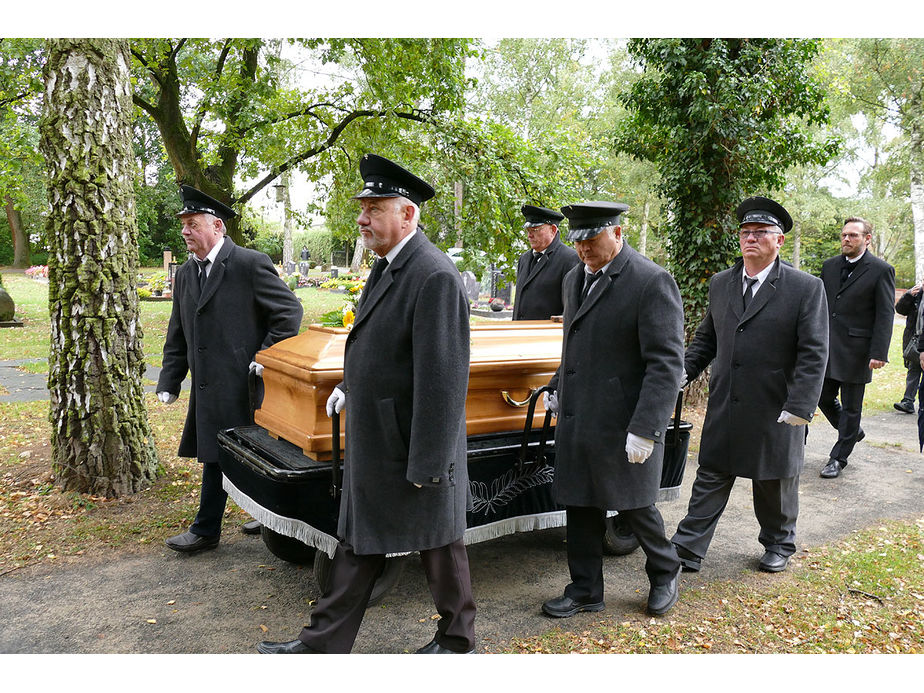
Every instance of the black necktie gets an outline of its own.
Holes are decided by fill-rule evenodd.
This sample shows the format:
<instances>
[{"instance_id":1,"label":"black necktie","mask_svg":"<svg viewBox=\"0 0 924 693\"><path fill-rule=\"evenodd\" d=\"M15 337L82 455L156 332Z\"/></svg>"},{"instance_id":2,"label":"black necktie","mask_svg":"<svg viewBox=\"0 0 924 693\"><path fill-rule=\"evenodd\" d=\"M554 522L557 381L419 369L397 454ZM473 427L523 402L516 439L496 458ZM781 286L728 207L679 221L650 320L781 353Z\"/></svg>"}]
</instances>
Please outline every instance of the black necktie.
<instances>
[{"instance_id":1,"label":"black necktie","mask_svg":"<svg viewBox=\"0 0 924 693\"><path fill-rule=\"evenodd\" d=\"M593 274L589 274L585 272L585 281L581 296L581 303L583 303L589 293L590 290L593 285L602 275L602 270L601 270Z\"/></svg>"},{"instance_id":2,"label":"black necktie","mask_svg":"<svg viewBox=\"0 0 924 693\"><path fill-rule=\"evenodd\" d=\"M758 282L758 278L752 278L745 275L746 287L743 294L743 307L745 311L752 297L752 289L754 285Z\"/></svg>"},{"instance_id":3,"label":"black necktie","mask_svg":"<svg viewBox=\"0 0 924 693\"><path fill-rule=\"evenodd\" d=\"M533 251L533 258L532 256L530 271L532 271L536 267L543 256L543 253L535 251Z\"/></svg>"},{"instance_id":4,"label":"black necktie","mask_svg":"<svg viewBox=\"0 0 924 693\"><path fill-rule=\"evenodd\" d=\"M852 271L853 267L853 263L849 263L845 254L842 266L840 276L840 282L842 286L847 280Z\"/></svg>"},{"instance_id":5,"label":"black necktie","mask_svg":"<svg viewBox=\"0 0 924 693\"><path fill-rule=\"evenodd\" d=\"M210 263L210 260L207 259L202 261L195 260L199 267L199 279L200 297L204 291L204 290L207 279L207 272L206 274L207 267Z\"/></svg>"},{"instance_id":6,"label":"black necktie","mask_svg":"<svg viewBox=\"0 0 924 693\"><path fill-rule=\"evenodd\" d=\"M388 262L386 258L382 257L375 262L364 287L363 294L364 303L366 297L370 295L374 286L377 282L388 265Z\"/></svg>"}]
</instances>

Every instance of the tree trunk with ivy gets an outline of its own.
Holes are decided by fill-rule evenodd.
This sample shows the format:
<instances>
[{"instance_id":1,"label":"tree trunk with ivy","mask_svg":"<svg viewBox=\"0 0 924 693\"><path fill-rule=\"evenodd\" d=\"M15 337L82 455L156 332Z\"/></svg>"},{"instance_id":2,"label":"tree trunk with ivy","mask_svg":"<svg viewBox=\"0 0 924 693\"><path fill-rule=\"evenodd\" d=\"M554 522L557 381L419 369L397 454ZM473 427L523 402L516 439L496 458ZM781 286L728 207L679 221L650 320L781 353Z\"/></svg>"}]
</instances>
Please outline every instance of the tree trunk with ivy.
<instances>
[{"instance_id":1,"label":"tree trunk with ivy","mask_svg":"<svg viewBox=\"0 0 924 693\"><path fill-rule=\"evenodd\" d=\"M47 226L49 245L49 306L51 318L51 343L48 378L54 471L62 488L113 498L147 488L156 477L157 456L144 402L142 376L145 368L135 279L138 269L138 243L132 182L135 169L131 137L132 101L127 41L113 39L61 40L48 40L48 58L44 69L45 99L41 130L41 149L46 161L50 210Z\"/></svg>"}]
</instances>

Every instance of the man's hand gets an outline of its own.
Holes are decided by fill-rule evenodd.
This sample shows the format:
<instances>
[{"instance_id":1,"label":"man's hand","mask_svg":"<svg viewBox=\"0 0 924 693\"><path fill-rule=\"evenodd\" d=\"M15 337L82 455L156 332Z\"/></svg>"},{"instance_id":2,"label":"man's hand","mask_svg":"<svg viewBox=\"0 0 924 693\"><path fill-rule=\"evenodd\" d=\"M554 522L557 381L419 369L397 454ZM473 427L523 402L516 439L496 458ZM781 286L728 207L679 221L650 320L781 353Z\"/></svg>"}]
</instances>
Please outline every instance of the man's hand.
<instances>
[{"instance_id":1,"label":"man's hand","mask_svg":"<svg viewBox=\"0 0 924 693\"><path fill-rule=\"evenodd\" d=\"M869 362L869 369L878 369L883 367L887 362L875 359L871 359Z\"/></svg>"},{"instance_id":2,"label":"man's hand","mask_svg":"<svg viewBox=\"0 0 924 693\"><path fill-rule=\"evenodd\" d=\"M655 441L641 437L629 432L627 434L626 451L629 462L637 464L644 463L652 453Z\"/></svg>"},{"instance_id":3,"label":"man's hand","mask_svg":"<svg viewBox=\"0 0 924 693\"><path fill-rule=\"evenodd\" d=\"M177 400L177 395L167 392L158 392L157 396L160 401L165 404L171 404Z\"/></svg>"},{"instance_id":4,"label":"man's hand","mask_svg":"<svg viewBox=\"0 0 924 693\"><path fill-rule=\"evenodd\" d=\"M556 391L549 392L547 391L543 393L543 405L546 411L551 411L553 415L557 417L559 410L559 405Z\"/></svg>"},{"instance_id":5,"label":"man's hand","mask_svg":"<svg viewBox=\"0 0 924 693\"><path fill-rule=\"evenodd\" d=\"M328 416L331 417L336 413L340 413L343 409L345 405L345 401L346 397L344 392L337 387L335 387L328 399L326 405L326 411Z\"/></svg>"},{"instance_id":6,"label":"man's hand","mask_svg":"<svg viewBox=\"0 0 924 693\"><path fill-rule=\"evenodd\" d=\"M254 372L257 376L262 377L262 373L265 368L261 365L254 361L250 362L249 371Z\"/></svg>"},{"instance_id":7,"label":"man's hand","mask_svg":"<svg viewBox=\"0 0 924 693\"><path fill-rule=\"evenodd\" d=\"M777 422L787 424L794 426L806 425L810 423L810 422L787 411L783 410L778 418Z\"/></svg>"},{"instance_id":8,"label":"man's hand","mask_svg":"<svg viewBox=\"0 0 924 693\"><path fill-rule=\"evenodd\" d=\"M682 371L682 376L680 386L681 389L684 389L688 384L688 378L687 374L685 370Z\"/></svg>"}]
</instances>

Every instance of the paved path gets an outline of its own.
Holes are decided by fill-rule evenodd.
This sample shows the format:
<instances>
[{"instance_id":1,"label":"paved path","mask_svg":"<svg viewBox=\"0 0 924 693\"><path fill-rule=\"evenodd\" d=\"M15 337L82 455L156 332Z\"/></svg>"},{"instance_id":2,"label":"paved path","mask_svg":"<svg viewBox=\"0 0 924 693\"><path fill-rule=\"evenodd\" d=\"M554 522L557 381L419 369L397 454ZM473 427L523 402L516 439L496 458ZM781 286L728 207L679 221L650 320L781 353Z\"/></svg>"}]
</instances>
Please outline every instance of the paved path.
<instances>
[{"instance_id":1,"label":"paved path","mask_svg":"<svg viewBox=\"0 0 924 693\"><path fill-rule=\"evenodd\" d=\"M268 552L258 537L246 536L228 526L219 549L196 556L177 555L159 543L110 554L86 556L72 562L19 569L0 578L0 653L252 653L259 640L291 640L308 618L309 602L319 595L310 570L281 561ZM800 493L799 548L793 563L796 567L814 546L837 541L887 519L924 517L924 457L918 451L914 417L895 412L864 418L867 439L858 446L842 478L827 481L819 477L835 432L821 420L812 426ZM552 626L581 630L597 622L601 614L581 614L565 621L550 621L538 610L543 600L559 594L567 580L563 528L505 537L469 547L474 589L479 611L477 627L481 647L491 647L517 636L543 633ZM419 561L411 558L400 582L381 604L369 610L353 651L361 653L402 653L426 643L434 631L432 605ZM713 580L733 580L742 574L755 575L760 549L748 481L737 483L700 574L683 574L679 611L684 608L683 594ZM641 551L622 557L605 558L607 618L641 617L647 590ZM669 533L683 516L695 470L695 459L689 459L681 499L660 505ZM758 579L770 585L778 576L757 573Z\"/></svg>"},{"instance_id":2,"label":"paved path","mask_svg":"<svg viewBox=\"0 0 924 693\"><path fill-rule=\"evenodd\" d=\"M48 399L47 382L47 375L43 373L33 373L20 369L24 365L34 363L44 363L48 359L21 359L19 360L4 360L0 362L0 403L39 401ZM157 382L160 372L160 368L149 366L144 373L144 379ZM144 392L155 392L155 385L148 385L144 387ZM183 383L184 389L188 389L189 383L188 377ZM8 394L3 394L4 389Z\"/></svg>"}]
</instances>

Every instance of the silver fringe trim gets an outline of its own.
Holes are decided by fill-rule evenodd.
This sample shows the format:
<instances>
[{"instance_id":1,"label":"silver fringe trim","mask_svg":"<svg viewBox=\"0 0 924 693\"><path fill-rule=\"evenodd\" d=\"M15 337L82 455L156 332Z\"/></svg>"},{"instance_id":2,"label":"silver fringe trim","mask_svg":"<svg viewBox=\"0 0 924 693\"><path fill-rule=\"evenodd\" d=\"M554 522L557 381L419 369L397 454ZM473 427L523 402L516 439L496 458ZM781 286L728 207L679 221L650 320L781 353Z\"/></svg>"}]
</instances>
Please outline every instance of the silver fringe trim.
<instances>
[{"instance_id":1,"label":"silver fringe trim","mask_svg":"<svg viewBox=\"0 0 924 693\"><path fill-rule=\"evenodd\" d=\"M520 532L525 532L565 526L565 510L533 515L512 517L489 524L473 527L466 530L463 538L466 545L474 544L500 537Z\"/></svg>"},{"instance_id":2,"label":"silver fringe trim","mask_svg":"<svg viewBox=\"0 0 924 693\"><path fill-rule=\"evenodd\" d=\"M238 506L268 528L282 535L294 538L325 553L332 559L339 542L337 538L323 532L300 520L276 514L263 507L237 488L224 475L223 480L223 486L225 490Z\"/></svg>"}]
</instances>

